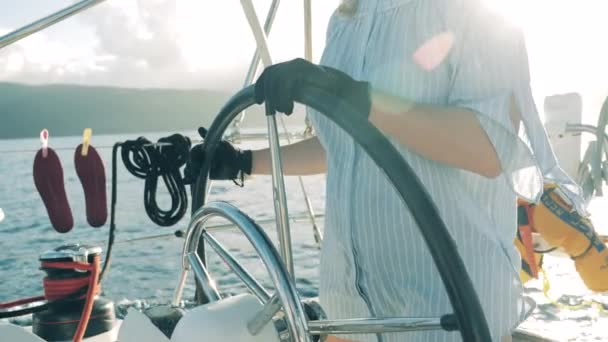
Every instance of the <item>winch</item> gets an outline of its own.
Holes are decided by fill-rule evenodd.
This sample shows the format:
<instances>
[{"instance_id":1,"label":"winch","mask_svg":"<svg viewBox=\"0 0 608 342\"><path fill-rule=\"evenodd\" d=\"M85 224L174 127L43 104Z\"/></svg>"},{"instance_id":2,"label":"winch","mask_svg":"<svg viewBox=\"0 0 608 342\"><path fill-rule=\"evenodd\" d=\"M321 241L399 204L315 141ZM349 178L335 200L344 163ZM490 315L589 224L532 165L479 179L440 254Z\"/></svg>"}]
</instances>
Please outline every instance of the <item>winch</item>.
<instances>
[{"instance_id":1,"label":"winch","mask_svg":"<svg viewBox=\"0 0 608 342\"><path fill-rule=\"evenodd\" d=\"M114 328L116 321L113 302L100 296L101 289L99 284L100 262L100 255L102 251L100 247L72 244L62 246L46 252L40 256L41 268L47 275L43 280L45 292L44 296L48 302L46 310L33 313L33 332L47 341L77 341L87 337L95 336L109 332Z\"/></svg>"}]
</instances>

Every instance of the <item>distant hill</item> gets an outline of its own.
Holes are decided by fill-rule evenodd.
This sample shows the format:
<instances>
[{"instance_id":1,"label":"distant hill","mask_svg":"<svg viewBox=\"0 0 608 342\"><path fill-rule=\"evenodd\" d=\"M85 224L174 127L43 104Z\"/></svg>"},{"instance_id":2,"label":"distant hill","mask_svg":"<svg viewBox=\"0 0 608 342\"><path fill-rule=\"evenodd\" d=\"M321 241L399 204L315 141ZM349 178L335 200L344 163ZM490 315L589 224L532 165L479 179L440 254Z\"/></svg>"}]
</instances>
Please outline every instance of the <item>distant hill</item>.
<instances>
[{"instance_id":1,"label":"distant hill","mask_svg":"<svg viewBox=\"0 0 608 342\"><path fill-rule=\"evenodd\" d=\"M134 89L105 87L61 85L30 86L11 83L0 83L0 139L36 136L42 128L48 128L54 136L71 136L80 135L84 127L91 127L96 134L107 134L183 130L194 129L202 125L208 126L223 104L230 98L231 94L207 90ZM263 126L265 121L258 106L246 120L248 126Z\"/></svg>"}]
</instances>

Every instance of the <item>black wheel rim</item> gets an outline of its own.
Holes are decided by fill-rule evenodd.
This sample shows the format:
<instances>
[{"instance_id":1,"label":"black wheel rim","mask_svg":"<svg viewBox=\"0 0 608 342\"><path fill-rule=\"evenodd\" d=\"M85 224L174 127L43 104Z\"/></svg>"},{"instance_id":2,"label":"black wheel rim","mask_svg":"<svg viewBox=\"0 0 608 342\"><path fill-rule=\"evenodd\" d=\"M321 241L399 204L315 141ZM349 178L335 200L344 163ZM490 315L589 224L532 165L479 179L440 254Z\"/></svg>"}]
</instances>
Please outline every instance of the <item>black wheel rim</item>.
<instances>
[{"instance_id":1,"label":"black wheel rim","mask_svg":"<svg viewBox=\"0 0 608 342\"><path fill-rule=\"evenodd\" d=\"M491 335L479 299L455 244L432 199L414 172L401 155L383 134L360 115L353 115L357 111L351 105L342 99L334 97L314 87L303 87L297 97L299 102L316 110L331 120L353 138L385 174L409 209L424 239L442 279L452 306L463 341L480 342L491 341ZM212 157L226 130L237 115L255 103L253 85L241 90L230 99L218 114L209 128L204 144L205 155ZM194 212L204 204L208 182L208 175L212 161L209 157L202 166L193 192L192 207Z\"/></svg>"}]
</instances>

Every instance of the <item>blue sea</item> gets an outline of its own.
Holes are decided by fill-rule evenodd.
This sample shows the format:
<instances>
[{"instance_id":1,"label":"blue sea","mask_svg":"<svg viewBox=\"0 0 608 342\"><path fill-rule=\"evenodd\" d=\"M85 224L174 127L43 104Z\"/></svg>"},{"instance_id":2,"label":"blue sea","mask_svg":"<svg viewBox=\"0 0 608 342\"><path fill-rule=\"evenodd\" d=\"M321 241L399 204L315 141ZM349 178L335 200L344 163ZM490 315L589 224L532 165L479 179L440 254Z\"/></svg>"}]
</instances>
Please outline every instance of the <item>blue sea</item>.
<instances>
[{"instance_id":1,"label":"blue sea","mask_svg":"<svg viewBox=\"0 0 608 342\"><path fill-rule=\"evenodd\" d=\"M34 157L41 144L37 138L27 139L0 140L0 208L5 212L5 219L0 224L0 302L42 294L42 273L39 269L38 256L45 251L66 243L84 243L102 246L105 251L109 225L99 228L91 228L86 222L83 191L73 164L75 147L80 143L81 137L51 137L50 146L56 150L62 162L66 190L76 226L67 234L59 234L52 229L44 207L34 185L32 171ZM181 264L180 256L183 239L174 236L173 231L186 229L188 216L173 227L157 227L146 215L143 202L144 194L144 181L129 174L119 159L118 171L117 233L111 268L103 283L104 295L123 305L146 306L170 301L177 282ZM542 280L531 282L526 292L537 301L538 307L531 318L521 326L527 330L550 336L560 341L608 341L608 315L593 305L583 305L583 309L573 310L559 307L551 303L542 292ZM256 220L268 220L274 217L270 177L258 176L246 182L245 188L236 187L232 182L215 182L212 188L210 200L222 200L231 202ZM297 284L302 294L308 297L317 295L319 253L309 221L305 219L292 224L292 235ZM608 295L594 294L585 289L569 259L561 257L548 257L545 266L551 283L550 298L573 304L591 300L608 304ZM266 271L246 239L235 230L227 230L214 235L265 285L271 286ZM207 252L209 268L221 291L228 293L237 293L246 289L213 252ZM111 147L115 142L136 138L141 135L107 135L93 137L92 143L98 150L106 166L108 197L110 199ZM286 177L289 215L301 217L306 215L307 211L297 178ZM324 208L325 180L323 176L304 177L305 186L316 213L322 213ZM608 216L602 214L608 203L602 197L592 202L590 208L595 225L604 234L608 233ZM161 205L168 205L168 196L161 184L158 196ZM170 133L142 133L152 142ZM263 224L271 238L276 241L274 223ZM245 142L242 147L265 147L266 141ZM193 282L190 278L184 296L188 298L193 296ZM137 241L132 240L157 235L161 237ZM184 133L194 136L194 131Z\"/></svg>"}]
</instances>

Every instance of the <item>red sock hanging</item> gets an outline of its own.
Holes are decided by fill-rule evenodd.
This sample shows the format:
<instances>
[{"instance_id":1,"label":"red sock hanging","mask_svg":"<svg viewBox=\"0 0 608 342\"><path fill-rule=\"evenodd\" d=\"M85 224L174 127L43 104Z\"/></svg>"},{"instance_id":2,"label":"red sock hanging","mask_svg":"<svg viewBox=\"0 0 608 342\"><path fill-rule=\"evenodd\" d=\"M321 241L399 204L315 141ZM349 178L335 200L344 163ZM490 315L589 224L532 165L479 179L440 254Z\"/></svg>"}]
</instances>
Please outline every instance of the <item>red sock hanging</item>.
<instances>
[{"instance_id":1,"label":"red sock hanging","mask_svg":"<svg viewBox=\"0 0 608 342\"><path fill-rule=\"evenodd\" d=\"M46 148L46 158L41 148L36 155L33 168L33 173L35 185L39 193L46 208L49 218L54 229L61 233L65 233L69 231L73 228L73 219L64 186L63 171L60 160L53 149Z\"/></svg>"},{"instance_id":2,"label":"red sock hanging","mask_svg":"<svg viewBox=\"0 0 608 342\"><path fill-rule=\"evenodd\" d=\"M77 174L82 184L85 196L86 212L87 220L90 225L94 227L101 227L106 223L107 217L107 205L105 172L103 162L96 149L89 145L85 157L82 152L83 146L82 144L77 147L74 157L74 160Z\"/></svg>"}]
</instances>

